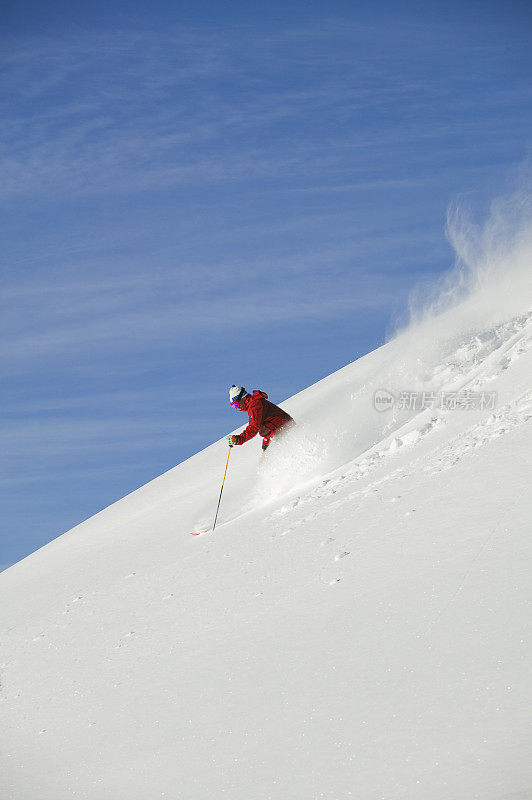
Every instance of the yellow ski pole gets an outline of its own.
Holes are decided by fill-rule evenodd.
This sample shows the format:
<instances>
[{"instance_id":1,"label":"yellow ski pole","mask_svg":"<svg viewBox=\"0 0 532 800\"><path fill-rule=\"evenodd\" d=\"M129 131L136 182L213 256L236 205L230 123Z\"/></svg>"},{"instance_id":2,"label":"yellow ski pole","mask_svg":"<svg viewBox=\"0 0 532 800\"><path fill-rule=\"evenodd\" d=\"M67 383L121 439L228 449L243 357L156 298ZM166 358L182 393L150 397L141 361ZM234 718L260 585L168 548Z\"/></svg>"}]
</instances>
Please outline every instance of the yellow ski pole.
<instances>
[{"instance_id":1,"label":"yellow ski pole","mask_svg":"<svg viewBox=\"0 0 532 800\"><path fill-rule=\"evenodd\" d=\"M216 514L212 530L214 531L218 515L221 499L227 471L230 453L231 449L233 445L230 444L224 473L222 484L220 492Z\"/></svg>"}]
</instances>

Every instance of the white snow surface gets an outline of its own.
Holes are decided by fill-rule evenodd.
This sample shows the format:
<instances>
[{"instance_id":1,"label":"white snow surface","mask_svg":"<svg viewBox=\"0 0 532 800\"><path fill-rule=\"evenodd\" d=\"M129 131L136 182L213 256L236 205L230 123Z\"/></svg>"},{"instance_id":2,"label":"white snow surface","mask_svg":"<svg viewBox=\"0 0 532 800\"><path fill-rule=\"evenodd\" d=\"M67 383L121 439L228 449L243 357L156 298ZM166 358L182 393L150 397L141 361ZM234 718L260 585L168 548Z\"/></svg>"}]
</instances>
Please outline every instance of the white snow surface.
<instances>
[{"instance_id":1,"label":"white snow surface","mask_svg":"<svg viewBox=\"0 0 532 800\"><path fill-rule=\"evenodd\" d=\"M195 538L189 533L211 527L228 451L225 438L52 542L1 575L1 800L133 800L226 798L240 800L524 800L532 797L532 743L529 736L531 644L529 627L531 532L532 311L526 290L531 265L521 250L498 254L496 278L469 287L469 298L439 314L431 313L384 346L282 403L299 425L262 458L258 439L232 449L217 530ZM373 410L373 395L378 388L394 392L462 392L497 392L496 407ZM508 260L527 266L509 277Z\"/></svg>"}]
</instances>

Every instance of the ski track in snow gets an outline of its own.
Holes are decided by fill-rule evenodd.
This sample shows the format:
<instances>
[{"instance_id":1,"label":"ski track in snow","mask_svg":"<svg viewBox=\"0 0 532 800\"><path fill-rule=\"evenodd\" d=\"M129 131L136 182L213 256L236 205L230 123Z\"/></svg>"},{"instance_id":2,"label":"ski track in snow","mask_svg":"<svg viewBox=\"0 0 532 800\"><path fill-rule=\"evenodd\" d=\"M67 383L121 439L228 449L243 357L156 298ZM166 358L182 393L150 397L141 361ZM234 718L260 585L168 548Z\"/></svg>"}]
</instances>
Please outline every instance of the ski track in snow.
<instances>
[{"instance_id":1,"label":"ski track in snow","mask_svg":"<svg viewBox=\"0 0 532 800\"><path fill-rule=\"evenodd\" d=\"M462 344L457 351L426 375L428 385L434 386L436 377L442 391L447 391L468 388L472 391L478 391L501 374L521 355L529 350L532 337L532 313L485 332L477 334L466 344ZM348 490L353 482L359 481L378 469L401 449L413 447L420 444L423 439L445 424L450 414L465 413L469 411L443 410L436 414L430 409L425 409L408 421L370 452L361 456L339 474L322 479L316 488L285 503L269 516L272 521L290 514L303 505L330 498L340 491ZM515 427L529 422L532 417L532 390L493 413L486 412L486 418L459 434L424 458L423 472L436 472L448 469L481 447ZM407 472L402 468L390 472L383 477L348 495L348 499L354 501L361 495L367 495L388 482L415 472L419 469L419 461L414 459ZM329 512L330 504L299 520L284 531L282 536L307 523L317 515ZM464 364L469 365L469 371L465 370Z\"/></svg>"}]
</instances>

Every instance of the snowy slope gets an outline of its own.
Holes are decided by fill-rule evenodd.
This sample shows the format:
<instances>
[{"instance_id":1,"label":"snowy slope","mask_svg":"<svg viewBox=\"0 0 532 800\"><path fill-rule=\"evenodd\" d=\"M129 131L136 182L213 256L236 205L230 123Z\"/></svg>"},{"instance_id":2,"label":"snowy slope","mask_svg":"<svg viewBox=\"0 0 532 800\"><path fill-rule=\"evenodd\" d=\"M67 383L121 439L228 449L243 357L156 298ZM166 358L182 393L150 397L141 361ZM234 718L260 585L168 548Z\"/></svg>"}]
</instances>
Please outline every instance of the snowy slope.
<instances>
[{"instance_id":1,"label":"snowy slope","mask_svg":"<svg viewBox=\"0 0 532 800\"><path fill-rule=\"evenodd\" d=\"M227 451L223 439L0 575L2 648L0 707L3 711L1 800L207 798L289 800L411 800L522 800L532 797L529 721L531 647L526 627L531 547L532 314L528 297L514 288L510 298L494 280L477 288L466 302L413 326L386 345L283 403L298 422L297 430L261 458L258 440L232 451L218 528L214 534L189 536L212 522ZM467 407L467 391L496 398L495 408L398 408L379 413L373 406L374 392L384 389L395 395L429 392L452 403L453 391Z\"/></svg>"}]
</instances>

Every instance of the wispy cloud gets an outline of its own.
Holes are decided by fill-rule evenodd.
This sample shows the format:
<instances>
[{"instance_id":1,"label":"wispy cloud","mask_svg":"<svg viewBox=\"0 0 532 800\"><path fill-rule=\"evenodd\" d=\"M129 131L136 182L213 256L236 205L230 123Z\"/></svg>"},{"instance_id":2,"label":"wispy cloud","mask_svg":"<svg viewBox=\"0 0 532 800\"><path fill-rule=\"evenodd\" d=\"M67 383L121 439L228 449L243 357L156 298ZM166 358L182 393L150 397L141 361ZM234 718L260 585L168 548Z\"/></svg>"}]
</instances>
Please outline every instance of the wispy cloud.
<instances>
[{"instance_id":1,"label":"wispy cloud","mask_svg":"<svg viewBox=\"0 0 532 800\"><path fill-rule=\"evenodd\" d=\"M186 187L195 182L243 181L253 177L313 179L325 168L356 169L361 154L376 170L393 142L395 153L401 141L412 157L420 138L432 137L435 145L446 146L454 126L482 110L485 126L492 131L504 129L499 113L502 101L513 107L531 98L528 84L497 87L498 101L494 102L482 76L475 73L473 52L442 79L436 70L406 60L408 44L414 34L404 26L404 55L371 50L364 25L343 27L332 23L260 35L245 26L220 32L205 28L176 31L122 31L115 35L82 33L66 42L43 40L6 47L3 58L7 84L2 107L4 151L1 167L1 193L5 196L42 192L52 195L65 192L100 193L108 190L135 192L172 187ZM391 107L401 111L401 125L393 131L383 124ZM453 55L448 42L440 45L440 56L451 63ZM467 87L467 105L460 99Z\"/></svg>"},{"instance_id":2,"label":"wispy cloud","mask_svg":"<svg viewBox=\"0 0 532 800\"><path fill-rule=\"evenodd\" d=\"M94 356L95 349L104 349L108 353L135 348L145 350L169 340L176 346L188 347L188 337L217 335L226 329L241 330L251 325L256 329L308 319L315 321L363 309L392 307L397 301L397 293L404 284L404 276L391 277L385 283L376 275L358 275L349 292L344 282L342 294L338 295L338 285L323 278L304 279L305 291L294 291L289 280L268 290L267 307L258 314L257 309L263 309L264 291L261 286L238 290L231 284L228 292L220 295L206 291L196 299L181 295L177 279L159 287L149 286L147 297L125 278L122 293L118 287L111 293L105 286L63 287L53 292L47 287L48 303L42 304L43 296L36 292L19 303L11 329L3 335L2 356L7 366L10 362L20 366L21 359L40 360L44 355L81 353L88 347Z\"/></svg>"},{"instance_id":3,"label":"wispy cloud","mask_svg":"<svg viewBox=\"0 0 532 800\"><path fill-rule=\"evenodd\" d=\"M130 387L126 390L97 392L85 391L81 394L65 394L39 399L5 399L0 420L0 446L3 456L0 478L0 487L6 490L44 481L91 477L101 480L121 463L119 468L122 472L129 462L140 465L154 453L162 454L172 450L179 441L180 446L210 437L214 420L210 416L206 419L177 417L172 406L174 391L159 397L156 388L136 390ZM203 386L200 390L189 392L188 401L200 404L207 394L207 387Z\"/></svg>"}]
</instances>

